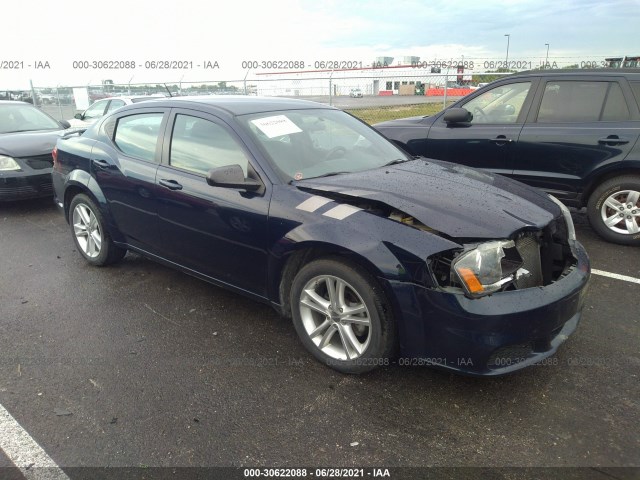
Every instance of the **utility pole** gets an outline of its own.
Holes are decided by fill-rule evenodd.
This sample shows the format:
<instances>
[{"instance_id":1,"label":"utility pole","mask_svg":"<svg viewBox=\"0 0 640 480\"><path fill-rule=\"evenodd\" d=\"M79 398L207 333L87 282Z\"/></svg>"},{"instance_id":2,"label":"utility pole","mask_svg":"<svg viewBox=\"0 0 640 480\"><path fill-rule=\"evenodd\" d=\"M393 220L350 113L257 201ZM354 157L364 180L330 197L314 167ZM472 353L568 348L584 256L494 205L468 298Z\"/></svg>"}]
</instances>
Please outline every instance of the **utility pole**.
<instances>
[{"instance_id":1,"label":"utility pole","mask_svg":"<svg viewBox=\"0 0 640 480\"><path fill-rule=\"evenodd\" d=\"M545 44L547 48L545 62L545 69L547 68L548 62L549 52L549 48L550 44L549 43L545 43Z\"/></svg>"},{"instance_id":2,"label":"utility pole","mask_svg":"<svg viewBox=\"0 0 640 480\"><path fill-rule=\"evenodd\" d=\"M509 49L510 38L510 34L503 35L507 37L507 43L506 56L505 65L505 69L508 69L508 65Z\"/></svg>"}]
</instances>

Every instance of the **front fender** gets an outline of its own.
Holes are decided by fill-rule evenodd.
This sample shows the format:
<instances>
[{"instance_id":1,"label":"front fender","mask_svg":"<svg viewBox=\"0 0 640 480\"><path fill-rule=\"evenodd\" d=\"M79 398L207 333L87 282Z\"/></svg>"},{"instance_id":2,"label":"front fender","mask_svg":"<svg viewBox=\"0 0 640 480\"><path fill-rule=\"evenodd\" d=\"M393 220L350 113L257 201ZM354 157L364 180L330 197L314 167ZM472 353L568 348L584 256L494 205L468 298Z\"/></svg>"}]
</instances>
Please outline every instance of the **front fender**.
<instances>
[{"instance_id":1,"label":"front fender","mask_svg":"<svg viewBox=\"0 0 640 480\"><path fill-rule=\"evenodd\" d=\"M344 255L367 269L371 274L384 279L405 282L416 282L422 285L431 285L431 277L428 273L426 259L433 254L460 247L460 245L436 234L418 229L362 210L342 220L334 219L318 213L288 209L282 210L273 201L270 216L269 280L269 296L274 301L278 301L280 294L280 283L285 266L296 252L312 250L323 255ZM302 196L283 203L298 205L306 196Z\"/></svg>"}]
</instances>

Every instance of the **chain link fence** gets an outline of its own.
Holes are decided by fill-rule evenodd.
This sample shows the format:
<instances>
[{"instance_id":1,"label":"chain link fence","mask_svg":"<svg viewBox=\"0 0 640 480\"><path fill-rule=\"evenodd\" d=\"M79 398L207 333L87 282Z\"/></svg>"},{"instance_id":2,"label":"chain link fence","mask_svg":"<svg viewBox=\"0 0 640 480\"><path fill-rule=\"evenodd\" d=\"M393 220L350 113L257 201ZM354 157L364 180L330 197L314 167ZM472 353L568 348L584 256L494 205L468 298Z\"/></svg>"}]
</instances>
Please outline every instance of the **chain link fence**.
<instances>
[{"instance_id":1,"label":"chain link fence","mask_svg":"<svg viewBox=\"0 0 640 480\"><path fill-rule=\"evenodd\" d=\"M141 97L174 96L203 96L220 95L273 96L306 99L331 105L349 112L371 124L392 119L436 113L454 101L471 93L480 86L519 70L554 68L558 67L589 68L614 67L618 65L588 60L565 59L559 63L545 59L536 63L531 61L484 59L432 62L422 61L417 57L405 57L406 64L392 65L372 63L372 67L330 70L326 68L302 71L282 71L273 73L257 69L247 70L244 78L184 82L120 84L105 80L99 85L81 85L48 87L34 86L30 91L0 92L0 97L29 101L57 119L69 120L101 100L118 98L124 101L111 103L111 108L127 103L134 97L139 102ZM101 102L96 108L103 106L109 110L108 102ZM505 63L510 69L500 68Z\"/></svg>"},{"instance_id":2,"label":"chain link fence","mask_svg":"<svg viewBox=\"0 0 640 480\"><path fill-rule=\"evenodd\" d=\"M57 119L70 120L101 100L113 99L115 104L122 105L117 99L127 102L132 100L141 101L143 97L153 98L175 96L221 96L226 95L273 96L304 99L326 104L345 110L371 124L391 119L420 115L429 115L437 112L455 100L474 91L478 82L458 79L458 75L420 74L404 71L373 73L355 75L351 72L333 72L306 74L257 76L251 79L155 84L110 84L75 86L37 87L14 98L30 102ZM96 106L108 108L105 101ZM506 74L494 74L495 79Z\"/></svg>"}]
</instances>

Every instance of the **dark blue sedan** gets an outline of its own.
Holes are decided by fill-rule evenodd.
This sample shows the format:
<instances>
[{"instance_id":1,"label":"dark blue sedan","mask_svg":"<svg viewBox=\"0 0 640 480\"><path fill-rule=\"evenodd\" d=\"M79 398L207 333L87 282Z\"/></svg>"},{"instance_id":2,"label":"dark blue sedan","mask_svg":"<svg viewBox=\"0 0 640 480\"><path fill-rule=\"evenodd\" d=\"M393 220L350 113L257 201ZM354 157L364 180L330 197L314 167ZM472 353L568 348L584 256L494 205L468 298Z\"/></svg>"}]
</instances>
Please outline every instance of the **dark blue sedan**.
<instances>
[{"instance_id":1,"label":"dark blue sedan","mask_svg":"<svg viewBox=\"0 0 640 480\"><path fill-rule=\"evenodd\" d=\"M190 98L152 101L125 107L102 119L83 134L61 139L55 149L53 179L56 199L70 225L77 249L90 264L101 266L119 261L129 250L270 305L291 319L305 347L320 361L345 373L360 373L395 360L402 364L432 365L474 375L494 375L510 372L545 359L575 330L579 322L590 271L587 255L575 238L572 221L565 207L551 196L503 177L445 162L411 157L359 120L337 109L306 101L254 97Z\"/></svg>"}]
</instances>

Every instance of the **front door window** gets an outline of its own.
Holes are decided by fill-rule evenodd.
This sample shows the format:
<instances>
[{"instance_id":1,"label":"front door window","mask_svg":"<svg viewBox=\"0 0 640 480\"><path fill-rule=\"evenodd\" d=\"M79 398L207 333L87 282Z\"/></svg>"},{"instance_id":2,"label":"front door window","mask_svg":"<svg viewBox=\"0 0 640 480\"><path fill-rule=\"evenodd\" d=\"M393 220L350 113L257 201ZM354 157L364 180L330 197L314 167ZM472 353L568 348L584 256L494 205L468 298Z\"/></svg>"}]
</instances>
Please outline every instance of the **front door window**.
<instances>
[{"instance_id":1,"label":"front door window","mask_svg":"<svg viewBox=\"0 0 640 480\"><path fill-rule=\"evenodd\" d=\"M473 114L472 124L513 124L517 122L523 106L529 92L531 86L531 82L521 82L497 86L472 99L463 105L464 108Z\"/></svg>"}]
</instances>

